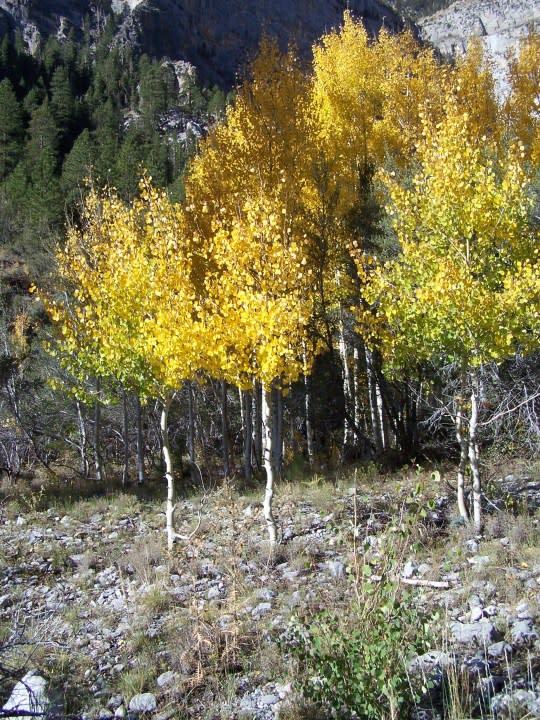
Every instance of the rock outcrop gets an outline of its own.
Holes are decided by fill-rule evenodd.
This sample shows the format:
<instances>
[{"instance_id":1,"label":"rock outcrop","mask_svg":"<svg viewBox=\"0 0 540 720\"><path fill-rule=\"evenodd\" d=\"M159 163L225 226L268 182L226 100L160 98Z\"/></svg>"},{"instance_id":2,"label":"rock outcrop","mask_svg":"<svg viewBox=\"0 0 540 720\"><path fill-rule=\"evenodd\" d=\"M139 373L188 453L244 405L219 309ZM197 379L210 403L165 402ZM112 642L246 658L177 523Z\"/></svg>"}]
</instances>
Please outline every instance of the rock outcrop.
<instances>
[{"instance_id":1,"label":"rock outcrop","mask_svg":"<svg viewBox=\"0 0 540 720\"><path fill-rule=\"evenodd\" d=\"M100 3L101 12L109 7L123 16L117 40L138 46L141 50L154 57L188 61L196 66L202 79L207 83L232 84L238 70L256 49L264 32L277 37L283 49L290 41L295 42L301 53L307 53L316 39L341 22L344 10L348 7L357 18L362 18L369 33L375 34L383 25L393 31L402 28L401 18L385 4L376 0L297 0L293 3L286 0L257 0L247 3L241 0L114 0L112 3ZM0 21L20 28L29 46L35 45L38 37L46 37L52 33L64 33L69 26L79 30L86 15L97 20L98 4L87 0L0 0Z\"/></svg>"},{"instance_id":2,"label":"rock outcrop","mask_svg":"<svg viewBox=\"0 0 540 720\"><path fill-rule=\"evenodd\" d=\"M540 0L458 0L447 8L421 20L420 25L423 36L439 49L443 55L452 57L465 51L470 38L475 36L480 38L496 64L500 78L502 78L507 53L516 47L520 38L525 35L529 27L540 27Z\"/></svg>"}]
</instances>

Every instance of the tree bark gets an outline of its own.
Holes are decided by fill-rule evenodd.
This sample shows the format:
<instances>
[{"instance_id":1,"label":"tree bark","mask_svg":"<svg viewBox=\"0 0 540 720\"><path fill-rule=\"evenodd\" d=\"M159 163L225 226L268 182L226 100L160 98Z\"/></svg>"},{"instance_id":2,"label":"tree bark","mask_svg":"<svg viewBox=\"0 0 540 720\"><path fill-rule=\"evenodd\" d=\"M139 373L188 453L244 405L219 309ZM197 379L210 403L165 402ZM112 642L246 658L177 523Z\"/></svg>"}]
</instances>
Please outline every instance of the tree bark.
<instances>
[{"instance_id":1,"label":"tree bark","mask_svg":"<svg viewBox=\"0 0 540 720\"><path fill-rule=\"evenodd\" d=\"M252 405L252 394L248 391L241 391L241 402L243 425L243 438L244 442L243 453L243 462L244 478L247 484L252 480L252 466L251 461L253 448Z\"/></svg>"},{"instance_id":2,"label":"tree bark","mask_svg":"<svg viewBox=\"0 0 540 720\"><path fill-rule=\"evenodd\" d=\"M283 457L283 397L281 391L277 388L272 388L272 412L273 432L272 441L274 470L278 476L281 474Z\"/></svg>"},{"instance_id":3,"label":"tree bark","mask_svg":"<svg viewBox=\"0 0 540 720\"><path fill-rule=\"evenodd\" d=\"M144 457L144 443L142 423L142 411L140 399L137 395L136 400L136 435L137 457L137 478L138 484L143 484L145 480Z\"/></svg>"},{"instance_id":4,"label":"tree bark","mask_svg":"<svg viewBox=\"0 0 540 720\"><path fill-rule=\"evenodd\" d=\"M190 476L193 485L196 481L195 464L196 466L195 447L195 425L194 412L193 387L191 382L187 382L188 406L188 430L187 445L190 468Z\"/></svg>"},{"instance_id":5,"label":"tree bark","mask_svg":"<svg viewBox=\"0 0 540 720\"><path fill-rule=\"evenodd\" d=\"M124 488L129 478L129 429L128 406L128 400L126 391L122 388L123 420L123 442L124 446L122 476L121 481Z\"/></svg>"},{"instance_id":6,"label":"tree bark","mask_svg":"<svg viewBox=\"0 0 540 720\"><path fill-rule=\"evenodd\" d=\"M380 390L377 393L377 381L372 350L365 346L366 368L368 386L369 404L370 408L371 426L375 447L376 453L381 454L384 447L382 430L380 418L379 404Z\"/></svg>"},{"instance_id":7,"label":"tree bark","mask_svg":"<svg viewBox=\"0 0 540 720\"><path fill-rule=\"evenodd\" d=\"M260 383L254 380L253 389L253 435L255 460L258 468L260 469L262 465L263 446L262 441L263 430L262 425L262 391Z\"/></svg>"},{"instance_id":8,"label":"tree bark","mask_svg":"<svg viewBox=\"0 0 540 720\"><path fill-rule=\"evenodd\" d=\"M304 373L304 398L305 418L306 440L308 461L311 468L314 463L314 455L313 432L311 420L311 408L312 404L311 385L310 378Z\"/></svg>"},{"instance_id":9,"label":"tree bark","mask_svg":"<svg viewBox=\"0 0 540 720\"><path fill-rule=\"evenodd\" d=\"M467 369L464 363L461 373L461 382L460 395L457 400L457 406L455 423L456 425L456 436L460 449L460 458L457 475L457 498L458 508L460 516L469 522L469 514L465 500L465 476L469 452L469 446L468 435L464 426L466 422L465 411L465 406L467 391Z\"/></svg>"},{"instance_id":10,"label":"tree bark","mask_svg":"<svg viewBox=\"0 0 540 720\"><path fill-rule=\"evenodd\" d=\"M160 420L160 425L163 457L165 468L165 477L167 485L166 516L167 546L169 552L172 550L175 537L175 524L174 520L175 508L175 494L173 470L173 466L169 443L168 430L168 415L173 396L170 396L163 401Z\"/></svg>"},{"instance_id":11,"label":"tree bark","mask_svg":"<svg viewBox=\"0 0 540 720\"><path fill-rule=\"evenodd\" d=\"M101 403L99 398L100 390L100 380L96 379L96 399L94 409L94 459L96 479L97 482L101 482L104 478L104 471L101 453Z\"/></svg>"},{"instance_id":12,"label":"tree bark","mask_svg":"<svg viewBox=\"0 0 540 720\"><path fill-rule=\"evenodd\" d=\"M230 477L230 463L229 440L228 404L227 393L227 383L223 379L221 382L221 407L222 429L222 450L224 473L225 478Z\"/></svg>"},{"instance_id":13,"label":"tree bark","mask_svg":"<svg viewBox=\"0 0 540 720\"><path fill-rule=\"evenodd\" d=\"M354 408L351 385L351 381L345 337L343 320L340 316L339 325L339 352L342 368L343 393L346 411L344 419L344 425L343 446L350 446L354 444L355 434L350 422L349 418L354 412Z\"/></svg>"},{"instance_id":14,"label":"tree bark","mask_svg":"<svg viewBox=\"0 0 540 720\"><path fill-rule=\"evenodd\" d=\"M81 467L81 471L84 478L87 478L89 473L89 466L87 454L87 438L86 427L80 401L76 400L77 417L79 432Z\"/></svg>"},{"instance_id":15,"label":"tree bark","mask_svg":"<svg viewBox=\"0 0 540 720\"><path fill-rule=\"evenodd\" d=\"M264 387L262 389L262 414L264 438L263 450L264 464L266 475L266 484L263 508L264 515L266 522L271 547L275 546L277 542L277 526L273 515L272 508L275 472L273 462L274 453L273 448L274 443L273 430L272 395L272 390Z\"/></svg>"},{"instance_id":16,"label":"tree bark","mask_svg":"<svg viewBox=\"0 0 540 720\"><path fill-rule=\"evenodd\" d=\"M471 373L471 390L470 394L471 410L469 422L469 463L471 468L472 480L473 514L473 521L476 533L481 533L483 528L483 523L481 499L481 479L479 465L479 449L477 437L478 415L478 395L479 391L478 378L476 372Z\"/></svg>"}]
</instances>

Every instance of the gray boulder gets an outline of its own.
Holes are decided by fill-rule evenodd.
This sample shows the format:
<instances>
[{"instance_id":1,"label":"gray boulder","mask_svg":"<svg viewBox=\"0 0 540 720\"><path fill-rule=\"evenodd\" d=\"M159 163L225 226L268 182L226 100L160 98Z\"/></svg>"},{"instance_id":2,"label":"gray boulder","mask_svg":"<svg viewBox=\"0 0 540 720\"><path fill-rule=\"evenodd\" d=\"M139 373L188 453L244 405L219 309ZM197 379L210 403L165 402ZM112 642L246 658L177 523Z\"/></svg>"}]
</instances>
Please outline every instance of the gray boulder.
<instances>
[{"instance_id":1,"label":"gray boulder","mask_svg":"<svg viewBox=\"0 0 540 720\"><path fill-rule=\"evenodd\" d=\"M499 638L499 634L494 626L491 622L483 621L468 623L452 622L450 625L450 630L453 638L456 642L464 644L474 644L486 647L496 642Z\"/></svg>"},{"instance_id":2,"label":"gray boulder","mask_svg":"<svg viewBox=\"0 0 540 720\"><path fill-rule=\"evenodd\" d=\"M47 682L37 671L33 670L25 674L23 678L15 685L9 698L2 708L3 711L10 711L14 713L10 716L12 720L23 720L28 716L20 715L22 716L15 715L17 710L26 712L39 713L38 717L43 716L49 704L49 702L46 692Z\"/></svg>"},{"instance_id":3,"label":"gray boulder","mask_svg":"<svg viewBox=\"0 0 540 720\"><path fill-rule=\"evenodd\" d=\"M129 711L138 714L147 713L151 713L155 711L157 707L157 701L155 695L152 693L144 693L138 694L132 697L129 703Z\"/></svg>"}]
</instances>

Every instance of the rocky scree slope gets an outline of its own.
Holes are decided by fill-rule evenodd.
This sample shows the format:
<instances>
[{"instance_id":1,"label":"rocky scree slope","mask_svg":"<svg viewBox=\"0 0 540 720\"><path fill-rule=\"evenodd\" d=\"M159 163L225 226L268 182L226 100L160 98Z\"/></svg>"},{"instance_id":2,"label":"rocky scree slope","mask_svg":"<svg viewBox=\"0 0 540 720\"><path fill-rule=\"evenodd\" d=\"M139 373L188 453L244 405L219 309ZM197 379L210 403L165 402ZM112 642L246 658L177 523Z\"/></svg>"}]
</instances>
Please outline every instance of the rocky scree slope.
<instances>
[{"instance_id":1,"label":"rocky scree slope","mask_svg":"<svg viewBox=\"0 0 540 720\"><path fill-rule=\"evenodd\" d=\"M393 31L401 29L403 25L400 16L384 3L377 0L275 0L254 0L248 3L241 0L115 0L111 3L94 3L90 0L0 0L0 32L9 28L19 27L30 46L36 43L39 36L44 37L56 32L64 33L70 26L80 31L86 14L96 23L98 13L109 7L123 16L117 38L119 42L130 43L153 57L187 61L196 66L202 81L208 84L215 82L228 87L233 83L237 72L255 51L264 32L277 37L284 49L290 41L296 43L301 53L307 53L315 41L325 32L340 24L346 7L358 18L362 18L369 32L376 33L383 25Z\"/></svg>"},{"instance_id":2,"label":"rocky scree slope","mask_svg":"<svg viewBox=\"0 0 540 720\"><path fill-rule=\"evenodd\" d=\"M431 650L413 661L407 672L424 679L430 687L411 716L417 720L440 720L450 678L459 691L462 716L454 705L452 717L474 717L498 720L540 716L540 529L539 525L540 479L508 477L497 482L503 506L510 496L529 508L529 513L515 516L498 509L488 519L485 536L478 538L452 522L452 499L435 493L427 517L412 516L411 535L398 532L411 504L411 483L388 481L376 492L366 483L354 487L306 484L281 488L277 503L284 540L273 563L268 559L261 505L251 497L224 490L179 503L180 532L185 538L169 558L165 552L161 506L126 495L81 502L40 511L5 505L0 516L0 668L22 668L11 678L1 678L5 698L24 671L35 670L47 679L63 710L91 720L142 716L156 720L183 718L272 720L279 717L303 717L286 640L291 617L331 609L346 616L352 609L354 564L369 561L375 569L391 546L396 546L396 583L412 584L416 606L439 620L433 624Z\"/></svg>"}]
</instances>

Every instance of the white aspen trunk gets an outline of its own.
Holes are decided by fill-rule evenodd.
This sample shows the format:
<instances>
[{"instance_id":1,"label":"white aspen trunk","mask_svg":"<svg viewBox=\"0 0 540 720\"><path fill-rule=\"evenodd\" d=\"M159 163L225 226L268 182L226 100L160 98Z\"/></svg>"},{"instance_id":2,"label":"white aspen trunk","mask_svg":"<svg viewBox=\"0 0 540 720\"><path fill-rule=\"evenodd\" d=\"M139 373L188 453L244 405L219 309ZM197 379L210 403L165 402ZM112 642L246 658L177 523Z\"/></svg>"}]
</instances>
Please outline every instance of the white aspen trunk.
<instances>
[{"instance_id":1,"label":"white aspen trunk","mask_svg":"<svg viewBox=\"0 0 540 720\"><path fill-rule=\"evenodd\" d=\"M96 399L94 409L94 460L96 479L97 482L101 482L104 478L104 472L101 454L101 404L99 399L100 387L100 380L96 379Z\"/></svg>"},{"instance_id":2,"label":"white aspen trunk","mask_svg":"<svg viewBox=\"0 0 540 720\"><path fill-rule=\"evenodd\" d=\"M222 450L224 473L225 478L230 477L229 443L229 431L228 412L227 389L227 384L223 379L221 382L221 407L222 429Z\"/></svg>"},{"instance_id":3,"label":"white aspen trunk","mask_svg":"<svg viewBox=\"0 0 540 720\"><path fill-rule=\"evenodd\" d=\"M272 511L272 504L274 488L273 443L274 445L273 430L272 405L272 390L264 387L262 389L262 414L264 438L263 450L264 466L266 474L266 484L263 508L264 516L266 521L271 548L275 546L277 542L277 526Z\"/></svg>"},{"instance_id":4,"label":"white aspen trunk","mask_svg":"<svg viewBox=\"0 0 540 720\"><path fill-rule=\"evenodd\" d=\"M471 469L472 477L473 515L473 521L476 533L481 533L483 524L481 497L481 479L479 465L479 450L477 436L478 412L478 381L475 373L471 379L471 392L470 396L471 404L471 411L469 423L469 461Z\"/></svg>"},{"instance_id":5,"label":"white aspen trunk","mask_svg":"<svg viewBox=\"0 0 540 720\"><path fill-rule=\"evenodd\" d=\"M469 452L469 448L468 435L464 426L466 422L464 407L466 395L467 381L467 371L465 365L462 367L460 395L458 399L456 417L456 436L460 449L460 458L457 475L457 498L458 508L460 516L469 522L469 514L465 500L465 476Z\"/></svg>"},{"instance_id":6,"label":"white aspen trunk","mask_svg":"<svg viewBox=\"0 0 540 720\"><path fill-rule=\"evenodd\" d=\"M260 384L254 380L253 391L253 436L255 460L258 468L261 468L262 464L262 441L263 431L262 422L262 390Z\"/></svg>"},{"instance_id":7,"label":"white aspen trunk","mask_svg":"<svg viewBox=\"0 0 540 720\"><path fill-rule=\"evenodd\" d=\"M370 349L366 345L365 349L366 367L371 423L371 430L373 435L375 447L377 454L381 453L384 447L383 442L382 428L380 422L380 416L378 408L377 387L373 361L373 355Z\"/></svg>"},{"instance_id":8,"label":"white aspen trunk","mask_svg":"<svg viewBox=\"0 0 540 720\"><path fill-rule=\"evenodd\" d=\"M175 508L175 495L173 469L173 465L170 450L168 432L168 415L173 396L169 396L166 400L163 401L160 419L160 425L163 457L165 468L165 477L167 485L166 516L167 546L169 552L172 550L175 537L175 524L174 520Z\"/></svg>"},{"instance_id":9,"label":"white aspen trunk","mask_svg":"<svg viewBox=\"0 0 540 720\"><path fill-rule=\"evenodd\" d=\"M313 432L311 421L311 406L312 402L311 391L311 385L310 380L307 375L304 375L304 383L305 395L304 399L305 415L306 439L308 460L311 467L314 463L314 455Z\"/></svg>"},{"instance_id":10,"label":"white aspen trunk","mask_svg":"<svg viewBox=\"0 0 540 720\"><path fill-rule=\"evenodd\" d=\"M386 449L389 445L388 430L384 409L384 404L379 382L375 380L375 386L376 400L378 419L378 426L381 430L382 450Z\"/></svg>"},{"instance_id":11,"label":"white aspen trunk","mask_svg":"<svg viewBox=\"0 0 540 720\"><path fill-rule=\"evenodd\" d=\"M360 354L359 349L356 345L353 349L353 360L354 364L353 371L354 406L354 422L356 428L360 428L362 423L362 411L360 395L360 384L359 380L360 374Z\"/></svg>"},{"instance_id":12,"label":"white aspen trunk","mask_svg":"<svg viewBox=\"0 0 540 720\"><path fill-rule=\"evenodd\" d=\"M245 425L245 405L244 398L245 392L240 388L238 388L239 402L241 426L244 431Z\"/></svg>"},{"instance_id":13,"label":"white aspen trunk","mask_svg":"<svg viewBox=\"0 0 540 720\"><path fill-rule=\"evenodd\" d=\"M278 477L281 473L283 456L283 397L281 392L278 388L273 388L272 393L272 419L273 427L272 440L273 460L274 470Z\"/></svg>"},{"instance_id":14,"label":"white aspen trunk","mask_svg":"<svg viewBox=\"0 0 540 720\"><path fill-rule=\"evenodd\" d=\"M123 415L123 435L124 453L121 483L124 488L129 478L129 429L128 406L127 394L124 388L122 391Z\"/></svg>"},{"instance_id":15,"label":"white aspen trunk","mask_svg":"<svg viewBox=\"0 0 540 720\"><path fill-rule=\"evenodd\" d=\"M252 478L252 466L251 461L253 449L253 445L252 408L252 394L248 391L241 391L241 403L243 422L243 434L244 446L243 459L244 479L248 484Z\"/></svg>"},{"instance_id":16,"label":"white aspen trunk","mask_svg":"<svg viewBox=\"0 0 540 720\"><path fill-rule=\"evenodd\" d=\"M349 422L348 415L351 411L352 405L352 399L350 369L348 361L347 350L344 332L344 327L342 318L340 316L339 327L339 353L342 365L343 392L346 412L344 420L344 427L343 446L354 445L354 430Z\"/></svg>"},{"instance_id":17,"label":"white aspen trunk","mask_svg":"<svg viewBox=\"0 0 540 720\"><path fill-rule=\"evenodd\" d=\"M137 395L136 400L136 435L137 457L137 480L138 484L143 484L145 480L144 457L144 444L142 422L142 410L139 397Z\"/></svg>"},{"instance_id":18,"label":"white aspen trunk","mask_svg":"<svg viewBox=\"0 0 540 720\"><path fill-rule=\"evenodd\" d=\"M87 452L87 436L85 423L80 402L76 400L77 417L79 432L81 467L81 471L84 478L87 478L89 473L89 466Z\"/></svg>"}]
</instances>

